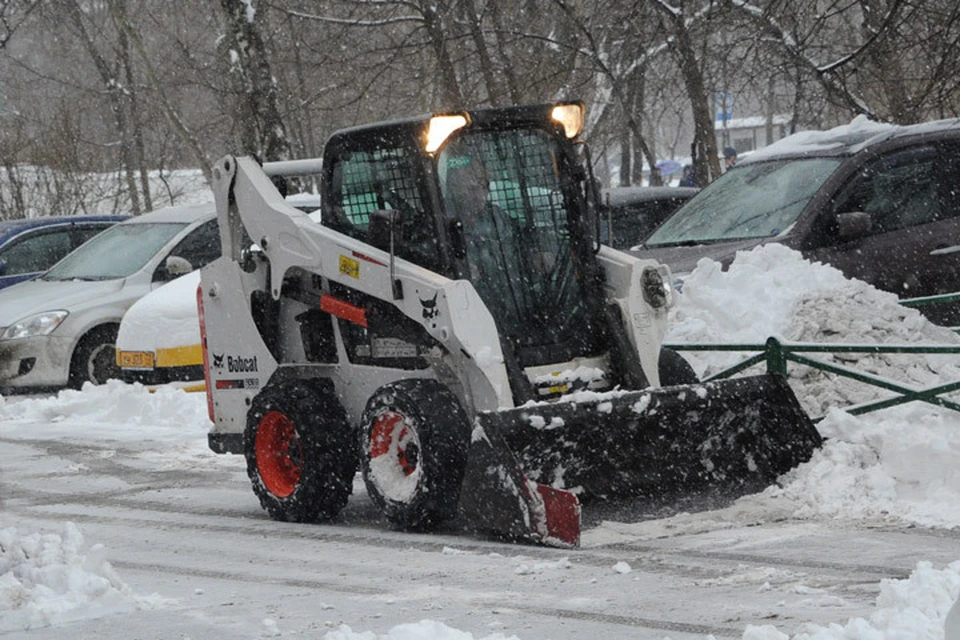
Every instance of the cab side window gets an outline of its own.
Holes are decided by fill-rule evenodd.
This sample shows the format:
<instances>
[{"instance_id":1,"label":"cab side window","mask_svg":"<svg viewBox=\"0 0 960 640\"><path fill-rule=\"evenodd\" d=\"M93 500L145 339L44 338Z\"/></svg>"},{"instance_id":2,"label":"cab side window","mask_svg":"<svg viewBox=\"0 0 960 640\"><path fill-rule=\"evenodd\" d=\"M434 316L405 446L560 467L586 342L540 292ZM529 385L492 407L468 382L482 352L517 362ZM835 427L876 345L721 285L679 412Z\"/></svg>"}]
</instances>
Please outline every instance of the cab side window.
<instances>
[{"instance_id":1,"label":"cab side window","mask_svg":"<svg viewBox=\"0 0 960 640\"><path fill-rule=\"evenodd\" d=\"M860 211L869 214L871 222L870 234L879 234L933 222L949 215L940 196L938 175L937 150L931 145L894 152L865 164L845 190L839 201L837 213Z\"/></svg>"},{"instance_id":2,"label":"cab side window","mask_svg":"<svg viewBox=\"0 0 960 640\"><path fill-rule=\"evenodd\" d=\"M357 150L342 154L333 164L330 175L332 187L323 217L323 224L364 242L371 242L370 223L372 213L379 210L399 211L400 221L395 231L395 248L398 256L429 268L437 266L439 255L435 226L424 203L420 180L419 156L405 146L381 147L368 150Z\"/></svg>"}]
</instances>

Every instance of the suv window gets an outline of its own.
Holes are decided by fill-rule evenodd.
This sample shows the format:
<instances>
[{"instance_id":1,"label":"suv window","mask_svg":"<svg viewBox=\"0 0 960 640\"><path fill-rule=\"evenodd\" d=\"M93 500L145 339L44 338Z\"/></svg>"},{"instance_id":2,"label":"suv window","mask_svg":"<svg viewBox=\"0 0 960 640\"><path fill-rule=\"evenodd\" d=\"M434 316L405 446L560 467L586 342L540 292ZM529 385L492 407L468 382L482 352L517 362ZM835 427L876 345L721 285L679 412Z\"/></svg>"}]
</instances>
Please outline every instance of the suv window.
<instances>
[{"instance_id":1,"label":"suv window","mask_svg":"<svg viewBox=\"0 0 960 640\"><path fill-rule=\"evenodd\" d=\"M5 270L4 275L14 275L44 271L65 256L71 249L70 231L68 227L54 230L34 232L14 241L4 250L0 254L5 263Z\"/></svg>"},{"instance_id":2,"label":"suv window","mask_svg":"<svg viewBox=\"0 0 960 640\"><path fill-rule=\"evenodd\" d=\"M937 152L931 145L892 153L866 164L856 175L839 200L838 213L861 211L869 214L871 219L871 234L884 233L935 221L948 216L938 193Z\"/></svg>"}]
</instances>

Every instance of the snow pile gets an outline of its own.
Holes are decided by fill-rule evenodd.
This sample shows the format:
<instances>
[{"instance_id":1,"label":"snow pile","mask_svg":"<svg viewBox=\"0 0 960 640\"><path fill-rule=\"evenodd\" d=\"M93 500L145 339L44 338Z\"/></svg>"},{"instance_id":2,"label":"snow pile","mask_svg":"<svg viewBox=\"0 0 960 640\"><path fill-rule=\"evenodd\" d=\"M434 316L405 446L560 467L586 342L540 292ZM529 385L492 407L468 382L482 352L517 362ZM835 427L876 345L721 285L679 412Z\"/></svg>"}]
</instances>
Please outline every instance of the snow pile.
<instances>
[{"instance_id":1,"label":"snow pile","mask_svg":"<svg viewBox=\"0 0 960 640\"><path fill-rule=\"evenodd\" d=\"M884 412L883 417L856 417L834 408L817 427L828 439L811 460L782 478L782 487L772 487L755 499L787 501L795 508L791 516L798 518L815 518L822 517L861 520L879 519L931 527L960 528L960 467L955 462L960 459L960 415L918 404Z\"/></svg>"},{"instance_id":2,"label":"snow pile","mask_svg":"<svg viewBox=\"0 0 960 640\"><path fill-rule=\"evenodd\" d=\"M827 414L817 427L828 440L811 461L782 478L781 486L740 500L738 509L717 517L741 518L745 508L775 511L799 518L881 519L944 528L960 527L960 439L960 414L917 402L860 417L836 409L891 395L879 388L791 363L788 367L789 381L805 411L812 416ZM672 313L672 326L666 340L671 343L763 343L769 335L787 342L862 344L960 344L960 336L928 322L918 311L900 306L894 295L846 278L833 267L807 261L797 252L775 243L740 253L726 272L715 261L704 259L690 275ZM888 354L808 354L811 358L844 366L920 389L960 378L955 356ZM703 378L744 360L750 353L712 352L682 352Z\"/></svg>"},{"instance_id":3,"label":"snow pile","mask_svg":"<svg viewBox=\"0 0 960 640\"><path fill-rule=\"evenodd\" d=\"M714 261L704 258L686 280L671 314L670 329L665 339L666 343L726 343L763 344L769 336L785 342L906 345L960 345L960 336L947 329L930 323L916 310L902 307L894 294L880 291L861 281L849 280L833 267L805 260L799 253L776 243L739 253L726 272ZM802 354L808 357L902 383L907 387L927 388L943 380L960 380L960 369L955 356L889 354ZM788 366L791 384L805 410L812 416L822 415L831 407L842 407L890 396L877 387L792 364ZM703 379L740 362L754 352L682 352Z\"/></svg>"},{"instance_id":4,"label":"snow pile","mask_svg":"<svg viewBox=\"0 0 960 640\"><path fill-rule=\"evenodd\" d=\"M63 431L66 438L70 438L72 429L63 425L82 423L82 429L74 428L83 439L139 441L144 440L183 443L188 434L205 438L210 423L203 394L191 394L169 387L161 387L154 393L139 384L126 384L118 380L113 380L102 386L94 386L87 382L82 390L62 390L54 397L0 397L0 420L36 422L35 433L55 433Z\"/></svg>"},{"instance_id":5,"label":"snow pile","mask_svg":"<svg viewBox=\"0 0 960 640\"><path fill-rule=\"evenodd\" d=\"M83 552L84 542L82 535L75 525L67 523L60 534L19 534L16 528L0 529L0 632L61 625L78 620L157 606L161 601L155 597L146 599L136 597L105 560L103 545L95 545Z\"/></svg>"},{"instance_id":6,"label":"snow pile","mask_svg":"<svg viewBox=\"0 0 960 640\"><path fill-rule=\"evenodd\" d=\"M771 626L748 626L741 640L846 640L856 638L878 640L900 638L915 640L958 640L957 634L945 635L945 623L949 610L960 594L960 560L941 570L935 570L929 562L919 562L909 578L905 580L882 580L880 592L877 598L877 609L868 619L856 618L849 620L844 624L832 624L827 627L813 624L802 625L801 631L792 637Z\"/></svg>"}]
</instances>

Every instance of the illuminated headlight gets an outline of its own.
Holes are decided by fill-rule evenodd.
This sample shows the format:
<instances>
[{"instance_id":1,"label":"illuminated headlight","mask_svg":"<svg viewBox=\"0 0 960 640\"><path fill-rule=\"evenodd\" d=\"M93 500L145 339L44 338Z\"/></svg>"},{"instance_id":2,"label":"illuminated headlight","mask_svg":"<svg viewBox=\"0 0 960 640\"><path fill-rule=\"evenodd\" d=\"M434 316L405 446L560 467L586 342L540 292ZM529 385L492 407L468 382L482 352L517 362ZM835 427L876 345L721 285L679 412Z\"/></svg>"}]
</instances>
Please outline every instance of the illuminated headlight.
<instances>
[{"instance_id":1,"label":"illuminated headlight","mask_svg":"<svg viewBox=\"0 0 960 640\"><path fill-rule=\"evenodd\" d=\"M39 336L48 335L58 327L68 315L68 311L62 310L39 313L22 319L7 327L0 336L0 340L11 340Z\"/></svg>"},{"instance_id":2,"label":"illuminated headlight","mask_svg":"<svg viewBox=\"0 0 960 640\"><path fill-rule=\"evenodd\" d=\"M641 289L644 300L653 308L659 308L667 306L671 300L672 293L668 284L666 284L660 270L654 267L648 267L643 270L641 277Z\"/></svg>"},{"instance_id":3,"label":"illuminated headlight","mask_svg":"<svg viewBox=\"0 0 960 640\"><path fill-rule=\"evenodd\" d=\"M459 129L465 127L470 123L469 118L466 114L451 114L447 115L436 115L431 118L428 126L425 150L429 153L434 153L440 148L449 136Z\"/></svg>"},{"instance_id":4,"label":"illuminated headlight","mask_svg":"<svg viewBox=\"0 0 960 640\"><path fill-rule=\"evenodd\" d=\"M582 132L585 118L583 103L566 103L554 106L551 112L551 117L563 127L566 138L574 139Z\"/></svg>"}]
</instances>

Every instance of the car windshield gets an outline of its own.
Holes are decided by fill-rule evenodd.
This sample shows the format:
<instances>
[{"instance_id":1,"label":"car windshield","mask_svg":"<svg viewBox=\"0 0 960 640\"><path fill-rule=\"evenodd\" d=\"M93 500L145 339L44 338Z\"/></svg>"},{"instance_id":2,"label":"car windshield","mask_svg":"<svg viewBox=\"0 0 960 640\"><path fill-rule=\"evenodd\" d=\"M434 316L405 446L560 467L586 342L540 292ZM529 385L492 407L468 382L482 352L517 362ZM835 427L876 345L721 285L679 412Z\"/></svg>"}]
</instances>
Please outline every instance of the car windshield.
<instances>
[{"instance_id":1,"label":"car windshield","mask_svg":"<svg viewBox=\"0 0 960 640\"><path fill-rule=\"evenodd\" d=\"M72 252L42 276L42 280L107 280L126 277L140 269L165 245L179 232L186 227L187 223L132 223L113 226Z\"/></svg>"},{"instance_id":2,"label":"car windshield","mask_svg":"<svg viewBox=\"0 0 960 640\"><path fill-rule=\"evenodd\" d=\"M794 223L810 199L841 163L843 158L808 158L749 163L735 167L710 184L666 221L645 243L647 247L718 242L729 240L771 237L783 233Z\"/></svg>"}]
</instances>

